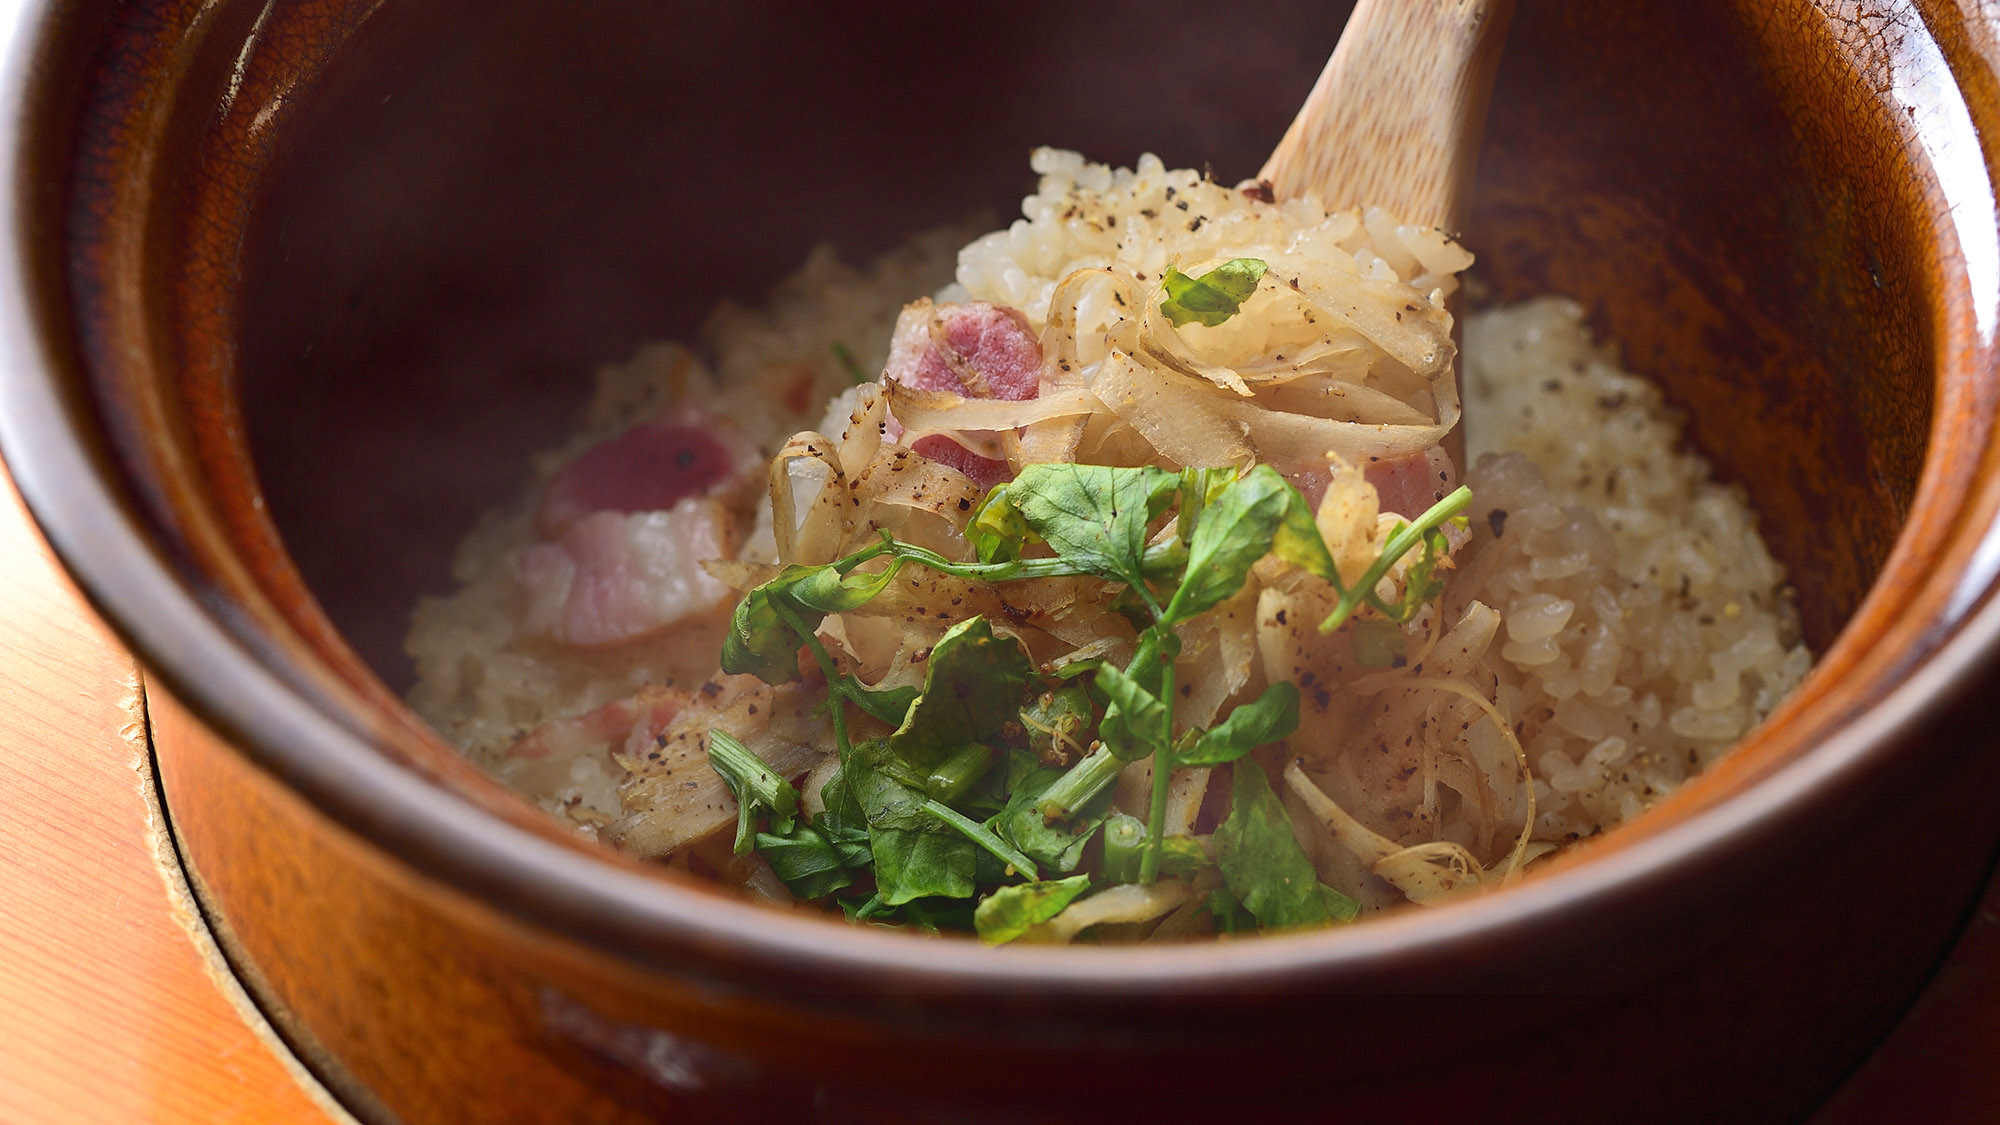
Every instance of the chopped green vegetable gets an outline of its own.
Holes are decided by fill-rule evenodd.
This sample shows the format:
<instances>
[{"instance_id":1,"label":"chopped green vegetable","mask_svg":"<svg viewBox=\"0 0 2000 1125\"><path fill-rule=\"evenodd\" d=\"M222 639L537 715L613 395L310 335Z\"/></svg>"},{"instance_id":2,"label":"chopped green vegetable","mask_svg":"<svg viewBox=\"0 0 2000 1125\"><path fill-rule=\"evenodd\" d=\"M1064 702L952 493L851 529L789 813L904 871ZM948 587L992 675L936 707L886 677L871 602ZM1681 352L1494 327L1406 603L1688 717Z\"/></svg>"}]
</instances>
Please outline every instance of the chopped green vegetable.
<instances>
[{"instance_id":1,"label":"chopped green vegetable","mask_svg":"<svg viewBox=\"0 0 2000 1125\"><path fill-rule=\"evenodd\" d=\"M1263 260L1250 258L1237 258L1223 263L1199 277L1190 277L1169 264L1161 283L1166 295L1159 309L1176 328L1197 322L1208 327L1218 326L1234 316L1256 290L1268 267Z\"/></svg>"},{"instance_id":2,"label":"chopped green vegetable","mask_svg":"<svg viewBox=\"0 0 2000 1125\"><path fill-rule=\"evenodd\" d=\"M812 825L800 825L787 835L760 832L755 835L756 850L770 865L773 871L794 895L802 899L822 898L853 884L856 865L852 854L834 843ZM865 839L861 853L867 857Z\"/></svg>"},{"instance_id":3,"label":"chopped green vegetable","mask_svg":"<svg viewBox=\"0 0 2000 1125\"><path fill-rule=\"evenodd\" d=\"M1008 495L1028 527L1048 543L1058 557L1084 573L1123 582L1137 591L1145 592L1144 560L1148 525L1177 494L1178 476L1153 467L1126 469L1059 463L1027 466L1008 488Z\"/></svg>"},{"instance_id":4,"label":"chopped green vegetable","mask_svg":"<svg viewBox=\"0 0 2000 1125\"><path fill-rule=\"evenodd\" d=\"M992 745L999 741L1005 724L1018 718L1034 669L1016 639L996 635L985 618L976 616L951 627L931 650L924 688L889 741L890 748L906 762L926 769L973 743Z\"/></svg>"},{"instance_id":5,"label":"chopped green vegetable","mask_svg":"<svg viewBox=\"0 0 2000 1125\"><path fill-rule=\"evenodd\" d=\"M832 564L788 567L738 602L725 643L724 668L777 683L798 679L803 649L825 677L840 768L821 790L826 811L802 823L792 787L723 731L711 738L711 757L739 801L738 851L754 847L801 898L832 897L852 918L930 928L974 925L988 941L1010 941L1052 917L1093 885L1220 872L1224 884L1203 904L1220 932L1321 924L1350 918L1359 905L1319 881L1250 750L1288 738L1299 725L1299 689L1285 681L1228 710L1209 728L1176 729L1174 676L1182 626L1235 596L1267 554L1329 582L1340 598L1323 628L1336 627L1365 604L1390 620L1362 622L1355 644L1363 659L1402 640L1394 625L1436 594L1445 523L1463 518L1464 489L1396 532L1360 583L1343 584L1302 496L1274 470L1114 468L1063 463L1029 466L1016 480L995 486L971 515L966 537L980 561L961 563L889 536ZM923 686L874 687L842 672L816 634L826 617L866 606L911 562L962 579L993 583L1033 578L1092 576L1120 587L1107 603L1124 608L1139 634L1126 665L1091 658L1039 676L1020 642L976 616L954 625L929 649ZM1168 783L1175 769L1234 763L1231 811L1207 847L1194 837L1165 835ZM1153 781L1145 819L1110 811L1116 784L1128 762L1151 756ZM887 738L850 743L847 704L894 728ZM1398 558L1418 549L1395 603L1385 602L1374 587ZM1216 285L1256 286L1248 270L1222 270ZM1159 521L1176 508L1177 534L1158 536ZM1071 877L1040 882L1042 871Z\"/></svg>"},{"instance_id":6,"label":"chopped green vegetable","mask_svg":"<svg viewBox=\"0 0 2000 1125\"><path fill-rule=\"evenodd\" d=\"M935 766L926 779L924 791L930 799L947 803L958 800L991 770L997 758L996 752L985 745L970 743Z\"/></svg>"},{"instance_id":7,"label":"chopped green vegetable","mask_svg":"<svg viewBox=\"0 0 2000 1125\"><path fill-rule=\"evenodd\" d=\"M1297 728L1299 716L1299 692L1295 685L1286 680L1271 685L1255 700L1235 708L1217 726L1199 734L1190 747L1175 754L1176 764L1183 766L1210 766L1235 761L1252 749L1288 738Z\"/></svg>"},{"instance_id":8,"label":"chopped green vegetable","mask_svg":"<svg viewBox=\"0 0 2000 1125\"><path fill-rule=\"evenodd\" d=\"M1099 871L1100 876L1109 882L1130 883L1139 881L1147 841L1146 824L1138 818L1123 814L1114 814L1106 819L1103 830L1103 856ZM1162 841L1160 873L1176 878L1191 878L1202 869L1212 865L1209 855L1198 840L1186 835L1169 835Z\"/></svg>"},{"instance_id":9,"label":"chopped green vegetable","mask_svg":"<svg viewBox=\"0 0 2000 1125\"><path fill-rule=\"evenodd\" d=\"M1231 893L1265 928L1283 929L1326 924L1331 919L1313 864L1297 843L1281 801L1273 792L1261 768L1251 761L1239 761L1233 768L1232 811L1214 835L1218 866Z\"/></svg>"},{"instance_id":10,"label":"chopped green vegetable","mask_svg":"<svg viewBox=\"0 0 2000 1125\"><path fill-rule=\"evenodd\" d=\"M974 912L974 923L978 936L988 943L999 944L1014 940L1059 913L1089 887L1089 876L1079 875L1060 880L1019 884L1001 888L982 900Z\"/></svg>"},{"instance_id":11,"label":"chopped green vegetable","mask_svg":"<svg viewBox=\"0 0 2000 1125\"><path fill-rule=\"evenodd\" d=\"M782 835L790 832L797 808L798 796L794 787L726 730L715 728L708 734L708 756L710 763L737 800L739 815L734 850L737 855L749 854L754 844L756 818L760 810L770 812L773 832Z\"/></svg>"}]
</instances>

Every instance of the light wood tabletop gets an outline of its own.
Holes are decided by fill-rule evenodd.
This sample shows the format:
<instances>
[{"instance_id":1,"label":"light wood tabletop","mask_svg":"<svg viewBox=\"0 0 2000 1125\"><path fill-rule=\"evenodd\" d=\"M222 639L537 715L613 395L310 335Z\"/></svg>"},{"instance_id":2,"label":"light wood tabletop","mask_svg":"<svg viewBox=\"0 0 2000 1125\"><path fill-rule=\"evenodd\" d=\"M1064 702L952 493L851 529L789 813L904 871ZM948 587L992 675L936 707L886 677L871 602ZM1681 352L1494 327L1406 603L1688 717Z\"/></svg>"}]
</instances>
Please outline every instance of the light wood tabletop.
<instances>
[{"instance_id":1,"label":"light wood tabletop","mask_svg":"<svg viewBox=\"0 0 2000 1125\"><path fill-rule=\"evenodd\" d=\"M318 1123L352 1120L287 1052L223 965L198 918L162 831L145 740L142 679L131 658L64 577L7 480L0 479L0 878L0 1120L16 1125ZM1869 1121L2000 1121L2000 927L2000 881L1995 881L1950 958L1908 1018L1812 1120L1815 1125L1860 1125Z\"/></svg>"}]
</instances>

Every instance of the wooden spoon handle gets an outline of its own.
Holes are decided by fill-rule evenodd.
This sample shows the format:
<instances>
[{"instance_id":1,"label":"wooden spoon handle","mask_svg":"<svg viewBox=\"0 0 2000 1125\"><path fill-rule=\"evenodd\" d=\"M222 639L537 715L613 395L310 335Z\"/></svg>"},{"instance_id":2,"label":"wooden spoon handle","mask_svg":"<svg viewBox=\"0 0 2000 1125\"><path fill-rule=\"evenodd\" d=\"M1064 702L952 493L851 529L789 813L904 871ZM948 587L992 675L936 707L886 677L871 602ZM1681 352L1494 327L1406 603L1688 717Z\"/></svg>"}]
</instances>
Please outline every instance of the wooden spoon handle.
<instances>
[{"instance_id":1,"label":"wooden spoon handle","mask_svg":"<svg viewBox=\"0 0 2000 1125\"><path fill-rule=\"evenodd\" d=\"M1313 192L1331 209L1380 204L1402 221L1439 226L1456 233L1463 227L1463 203L1471 176L1500 49L1513 8L1513 0L1360 0L1316 85L1260 174L1280 199Z\"/></svg>"}]
</instances>

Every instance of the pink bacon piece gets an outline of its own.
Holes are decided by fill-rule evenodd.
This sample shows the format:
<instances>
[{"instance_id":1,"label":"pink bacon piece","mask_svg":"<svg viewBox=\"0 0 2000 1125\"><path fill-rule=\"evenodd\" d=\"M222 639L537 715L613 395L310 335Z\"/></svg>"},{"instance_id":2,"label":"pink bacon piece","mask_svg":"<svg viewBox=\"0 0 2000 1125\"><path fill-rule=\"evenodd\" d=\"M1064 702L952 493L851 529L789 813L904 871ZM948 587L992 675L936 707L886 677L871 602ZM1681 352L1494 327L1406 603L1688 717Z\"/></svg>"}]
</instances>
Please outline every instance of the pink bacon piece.
<instances>
[{"instance_id":1,"label":"pink bacon piece","mask_svg":"<svg viewBox=\"0 0 2000 1125\"><path fill-rule=\"evenodd\" d=\"M1362 462L1363 478L1377 490L1379 510L1413 519L1448 494L1456 485L1456 471L1448 455L1438 446L1423 452L1396 458L1376 457ZM1331 480L1327 466L1315 464L1297 467L1282 474L1301 492L1310 508L1317 509Z\"/></svg>"},{"instance_id":2,"label":"pink bacon piece","mask_svg":"<svg viewBox=\"0 0 2000 1125\"><path fill-rule=\"evenodd\" d=\"M521 552L514 560L514 573L527 599L521 630L573 647L596 647L630 641L706 613L727 601L731 591L703 570L701 560L732 557L735 548L733 519L715 500L689 498L667 510L630 513L600 510L574 520L556 539L540 542Z\"/></svg>"},{"instance_id":3,"label":"pink bacon piece","mask_svg":"<svg viewBox=\"0 0 2000 1125\"><path fill-rule=\"evenodd\" d=\"M1035 398L1039 393L1042 353L1039 339L1020 311L983 302L935 305L926 298L906 306L898 318L883 378L918 389L950 392L969 397L1019 401Z\"/></svg>"},{"instance_id":4,"label":"pink bacon piece","mask_svg":"<svg viewBox=\"0 0 2000 1125\"><path fill-rule=\"evenodd\" d=\"M1042 353L1039 339L1020 311L983 302L935 305L927 299L908 304L899 317L883 379L923 390L949 392L967 397L1022 401L1039 396ZM911 444L915 453L963 473L982 489L1011 478L1011 469L1005 461L982 456L944 435L930 434ZM892 423L891 436L900 436L901 427Z\"/></svg>"},{"instance_id":5,"label":"pink bacon piece","mask_svg":"<svg viewBox=\"0 0 2000 1125\"><path fill-rule=\"evenodd\" d=\"M738 473L738 453L713 420L687 410L645 421L590 449L557 471L550 480L536 514L536 525L545 538L558 536L579 518L598 512L626 513L668 510L683 499L711 494L732 485Z\"/></svg>"}]
</instances>

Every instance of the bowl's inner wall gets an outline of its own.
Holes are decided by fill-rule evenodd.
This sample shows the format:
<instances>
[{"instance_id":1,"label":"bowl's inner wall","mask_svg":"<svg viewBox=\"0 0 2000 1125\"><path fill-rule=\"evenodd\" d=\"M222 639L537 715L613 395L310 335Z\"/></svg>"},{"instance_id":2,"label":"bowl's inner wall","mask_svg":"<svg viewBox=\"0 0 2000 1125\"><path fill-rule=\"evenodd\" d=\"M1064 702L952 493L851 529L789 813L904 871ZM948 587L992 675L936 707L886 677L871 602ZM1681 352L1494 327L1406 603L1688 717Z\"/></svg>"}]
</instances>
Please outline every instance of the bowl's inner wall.
<instances>
[{"instance_id":1,"label":"bowl's inner wall","mask_svg":"<svg viewBox=\"0 0 2000 1125\"><path fill-rule=\"evenodd\" d=\"M893 16L780 4L572 4L385 3L296 110L253 217L244 261L240 371L250 438L271 512L307 580L359 651L394 686L409 678L399 646L414 595L446 590L449 549L479 512L523 487L525 453L563 435L597 368L650 339L688 338L718 298L753 301L822 238L853 256L885 248L907 233L985 207L1003 224L1032 185L1027 150L1048 142L1121 164L1154 150L1173 166L1209 164L1225 183L1253 173L1314 79L1346 8L1297 2L1226 20L1202 5L1123 4L1000 14L945 4ZM1580 6L1523 2L1504 63L1468 239L1494 292L1510 298L1555 287L1582 298L1634 367L1665 382L1672 399L1700 415L1692 436L1761 506L1778 556L1815 582L1799 594L1810 641L1827 645L1880 568L1914 491L1931 404L1929 338L1921 287L1924 233L1875 185L1815 146L1871 130L1798 122L1800 99L1761 65L1758 40L1726 4ZM1851 389L1867 383L1898 405L1893 426L1865 426ZM1881 328L1858 340L1838 327L1859 312Z\"/></svg>"}]
</instances>

